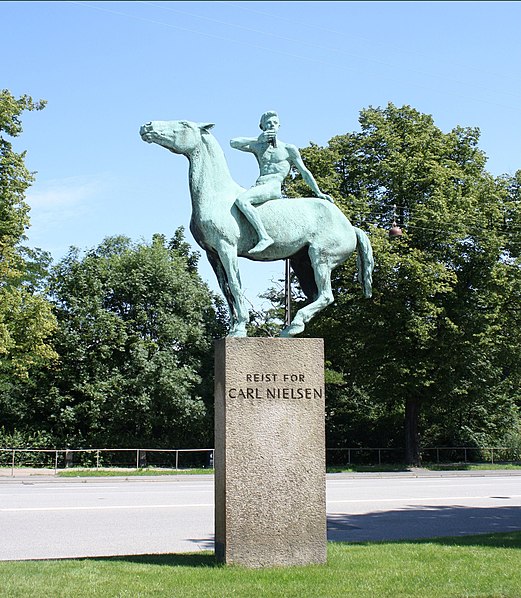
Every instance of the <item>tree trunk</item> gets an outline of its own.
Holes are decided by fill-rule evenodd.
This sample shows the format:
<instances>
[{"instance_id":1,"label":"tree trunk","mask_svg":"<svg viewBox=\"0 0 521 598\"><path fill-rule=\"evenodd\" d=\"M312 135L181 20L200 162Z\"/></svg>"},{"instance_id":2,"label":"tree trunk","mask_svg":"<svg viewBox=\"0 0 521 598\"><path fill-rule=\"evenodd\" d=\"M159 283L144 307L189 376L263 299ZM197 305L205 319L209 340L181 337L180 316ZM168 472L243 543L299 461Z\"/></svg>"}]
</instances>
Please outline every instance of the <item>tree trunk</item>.
<instances>
[{"instance_id":1,"label":"tree trunk","mask_svg":"<svg viewBox=\"0 0 521 598\"><path fill-rule=\"evenodd\" d=\"M421 465L420 445L419 441L418 422L419 417L420 403L417 398L406 398L405 415L405 452L406 464L415 467L420 467Z\"/></svg>"}]
</instances>

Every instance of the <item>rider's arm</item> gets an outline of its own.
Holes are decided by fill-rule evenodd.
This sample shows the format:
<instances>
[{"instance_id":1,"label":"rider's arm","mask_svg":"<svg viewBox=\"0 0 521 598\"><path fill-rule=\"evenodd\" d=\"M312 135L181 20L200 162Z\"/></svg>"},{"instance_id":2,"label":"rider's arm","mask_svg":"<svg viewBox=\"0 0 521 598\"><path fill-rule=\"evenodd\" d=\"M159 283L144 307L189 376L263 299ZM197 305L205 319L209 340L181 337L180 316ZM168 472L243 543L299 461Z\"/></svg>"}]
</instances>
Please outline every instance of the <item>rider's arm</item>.
<instances>
[{"instance_id":1,"label":"rider's arm","mask_svg":"<svg viewBox=\"0 0 521 598\"><path fill-rule=\"evenodd\" d=\"M230 144L232 148L250 152L254 151L253 148L254 143L257 142L257 138L238 137L231 140Z\"/></svg>"},{"instance_id":2,"label":"rider's arm","mask_svg":"<svg viewBox=\"0 0 521 598\"><path fill-rule=\"evenodd\" d=\"M288 143L287 148L291 162L297 169L302 176L304 180L313 192L318 198L327 200L333 202L334 200L328 195L321 192L311 172L308 170L303 161L299 151L296 146L290 145Z\"/></svg>"}]
</instances>

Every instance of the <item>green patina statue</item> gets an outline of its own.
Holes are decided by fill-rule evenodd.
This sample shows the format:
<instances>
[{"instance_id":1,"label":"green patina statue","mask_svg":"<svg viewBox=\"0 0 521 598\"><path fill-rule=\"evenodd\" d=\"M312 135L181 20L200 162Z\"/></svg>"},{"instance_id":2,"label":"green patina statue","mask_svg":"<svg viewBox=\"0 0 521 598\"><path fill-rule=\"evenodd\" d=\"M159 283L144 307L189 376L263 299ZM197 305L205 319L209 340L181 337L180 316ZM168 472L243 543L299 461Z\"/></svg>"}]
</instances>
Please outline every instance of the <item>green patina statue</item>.
<instances>
[{"instance_id":1,"label":"green patina statue","mask_svg":"<svg viewBox=\"0 0 521 598\"><path fill-rule=\"evenodd\" d=\"M277 134L280 124L277 113L273 111L268 111L261 116L259 128L264 132L256 138L240 138L232 139L230 143L233 148L252 153L256 156L260 170L260 175L254 186L240 194L236 200L236 204L258 234L259 240L256 246L250 250L249 254L261 253L274 242L267 232L257 210L253 206L260 205L267 201L282 198L281 186L284 180L289 173L291 165L294 165L317 197L333 202L331 197L321 192L311 173L304 164L297 147L277 140Z\"/></svg>"},{"instance_id":2,"label":"green patina statue","mask_svg":"<svg viewBox=\"0 0 521 598\"><path fill-rule=\"evenodd\" d=\"M271 261L288 259L303 291L311 302L297 311L291 323L283 329L281 336L291 337L303 332L306 323L334 300L331 287L331 272L357 250L358 278L367 297L371 296L372 273L374 265L371 245L368 237L361 229L354 227L327 195L322 193L313 177L304 164L296 147L276 140L279 123L276 113L268 112L261 117L261 135L257 138L238 138L231 141L232 147L254 153L259 163L260 175L255 185L247 191L232 179L222 149L209 130L215 125L185 121L153 121L141 126L140 133L144 141L157 144L175 153L185 155L189 161L189 181L192 204L191 231L198 244L204 249L228 304L230 313L230 336L245 336L249 314L241 287L238 256L258 261ZM281 199L281 185L291 166L295 166L317 197Z\"/></svg>"}]
</instances>

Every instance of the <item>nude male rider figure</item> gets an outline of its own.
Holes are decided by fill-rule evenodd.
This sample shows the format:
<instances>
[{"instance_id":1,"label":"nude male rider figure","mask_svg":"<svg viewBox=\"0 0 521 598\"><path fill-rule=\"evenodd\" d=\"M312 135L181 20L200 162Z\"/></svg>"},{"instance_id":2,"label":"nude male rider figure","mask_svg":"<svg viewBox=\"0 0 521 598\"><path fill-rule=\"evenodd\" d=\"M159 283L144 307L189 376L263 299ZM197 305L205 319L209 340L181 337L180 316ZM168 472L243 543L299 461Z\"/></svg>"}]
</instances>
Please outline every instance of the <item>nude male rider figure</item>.
<instances>
[{"instance_id":1,"label":"nude male rider figure","mask_svg":"<svg viewBox=\"0 0 521 598\"><path fill-rule=\"evenodd\" d=\"M333 202L330 196L321 192L311 173L304 164L299 151L297 147L283 142L277 139L277 133L280 126L278 115L273 111L267 111L261 117L259 125L263 132L256 138L245 138L241 137L230 140L230 144L233 148L252 153L256 156L260 170L260 175L254 186L239 195L235 203L257 232L259 239L258 243L248 253L253 254L260 253L274 242L267 232L254 206L259 205L267 201L282 197L281 185L288 174L292 165L296 168L315 195L319 198Z\"/></svg>"}]
</instances>

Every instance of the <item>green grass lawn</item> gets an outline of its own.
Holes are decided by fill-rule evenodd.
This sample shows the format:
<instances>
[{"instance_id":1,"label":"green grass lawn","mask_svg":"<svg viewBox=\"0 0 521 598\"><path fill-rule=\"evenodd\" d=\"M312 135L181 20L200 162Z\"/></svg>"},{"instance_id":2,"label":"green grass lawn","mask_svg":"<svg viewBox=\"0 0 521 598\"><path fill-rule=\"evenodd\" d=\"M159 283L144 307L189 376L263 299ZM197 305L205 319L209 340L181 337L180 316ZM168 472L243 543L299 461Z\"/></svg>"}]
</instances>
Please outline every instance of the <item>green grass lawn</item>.
<instances>
[{"instance_id":1,"label":"green grass lawn","mask_svg":"<svg viewBox=\"0 0 521 598\"><path fill-rule=\"evenodd\" d=\"M468 471L481 470L485 471L506 470L521 470L521 464L515 463L494 464L486 463L471 464L469 463L454 463L446 464L426 463L420 468L429 471ZM353 464L344 466L329 466L327 469L328 473L373 472L403 472L412 471L409 466L402 464L363 465L362 465Z\"/></svg>"},{"instance_id":2,"label":"green grass lawn","mask_svg":"<svg viewBox=\"0 0 521 598\"><path fill-rule=\"evenodd\" d=\"M214 474L213 468L184 469L173 469L154 467L137 469L133 468L111 467L101 468L76 467L68 469L58 469L56 473L57 477L81 477L114 476L122 477L135 476L145 476L207 474ZM453 463L447 464L425 463L421 469L428 471L448 471L503 470L516 470L521 471L521 463L499 463L495 464L485 463L476 464L464 463ZM345 473L364 472L368 473L403 472L412 471L407 465L399 464L364 465L327 466L327 473ZM0 475L12 472L10 467L0 467ZM23 470L17 466L16 470Z\"/></svg>"},{"instance_id":3,"label":"green grass lawn","mask_svg":"<svg viewBox=\"0 0 521 598\"><path fill-rule=\"evenodd\" d=\"M464 471L483 470L521 470L521 463L496 463L492 464L488 463L468 464L469 463L453 464L436 464L426 464L423 466L427 469L435 471L441 471L460 470Z\"/></svg>"},{"instance_id":4,"label":"green grass lawn","mask_svg":"<svg viewBox=\"0 0 521 598\"><path fill-rule=\"evenodd\" d=\"M94 469L84 468L73 468L66 470L59 470L57 474L60 477L130 476L151 476L185 474L213 474L214 470L210 468L196 469L177 469L145 468L141 469L109 468ZM448 465L434 464L426 464L423 469L431 471L450 471L459 470L463 471L484 470L521 470L521 464L452 464ZM354 465L342 467L327 467L327 473L374 472L405 472L410 470L407 466L402 464L388 465Z\"/></svg>"},{"instance_id":5,"label":"green grass lawn","mask_svg":"<svg viewBox=\"0 0 521 598\"><path fill-rule=\"evenodd\" d=\"M169 469L153 468L147 469L109 468L103 469L73 468L71 469L58 471L57 475L60 477L86 477L109 476L127 477L128 476L149 476L176 475L213 474L214 470L209 468L207 469Z\"/></svg>"},{"instance_id":6,"label":"green grass lawn","mask_svg":"<svg viewBox=\"0 0 521 598\"><path fill-rule=\"evenodd\" d=\"M251 598L278 597L319 598L385 598L389 597L454 598L470 597L519 598L521 594L521 532L419 541L347 544L338 542L328 544L328 565L274 569L250 570L235 566L217 566L211 553L132 556L54 561L0 562L0 595L4 598L185 598L223 598L234 597Z\"/></svg>"}]
</instances>

